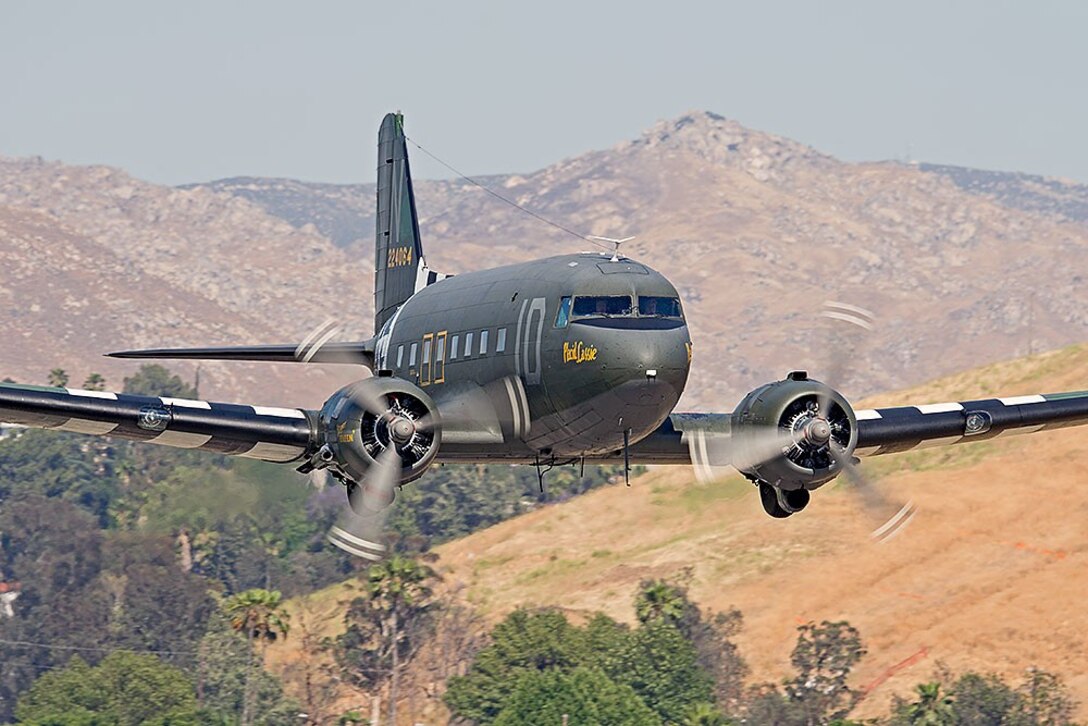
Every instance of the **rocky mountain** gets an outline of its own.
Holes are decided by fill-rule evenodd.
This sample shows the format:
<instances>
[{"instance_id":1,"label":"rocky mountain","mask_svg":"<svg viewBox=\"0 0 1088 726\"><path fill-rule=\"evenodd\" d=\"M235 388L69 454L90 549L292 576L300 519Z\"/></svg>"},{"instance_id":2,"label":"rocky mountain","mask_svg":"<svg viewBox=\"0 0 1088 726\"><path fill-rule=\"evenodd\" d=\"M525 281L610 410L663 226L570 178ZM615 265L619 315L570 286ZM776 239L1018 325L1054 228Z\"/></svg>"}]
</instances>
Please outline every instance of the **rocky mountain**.
<instances>
[{"instance_id":1,"label":"rocky mountain","mask_svg":"<svg viewBox=\"0 0 1088 726\"><path fill-rule=\"evenodd\" d=\"M1088 224L1078 209L1088 206L1086 186L1028 176L896 163L845 163L789 139L768 135L712 113L695 112L658 124L634 140L565 160L527 175L496 175L479 180L497 193L581 235L638 236L623 251L664 272L683 294L695 344L694 373L684 406L719 410L730 407L751 387L796 367L826 373L840 352L818 314L824 300L837 299L872 309L880 322L875 332L852 356L851 373L839 381L848 394L857 395L919 382L958 369L1088 338L1083 275L1088 268ZM0 353L0 364L19 376L40 376L57 361L82 371L90 354L117 347L203 343L225 344L298 339L328 315L341 315L357 332L369 333L374 185L334 185L242 177L172 190L141 182L113 169L72 167L36 160L2 160L0 164L0 235L0 255L38 272L2 282L16 301L0 332L31 347ZM416 185L425 249L432 268L454 273L591 247L590 243L529 216L464 180L421 181ZM299 379L309 401L351 371L317 372L218 365L209 367L218 394L294 396ZM56 260L49 272L34 264L39 248L85 250L80 260ZM108 280L95 272L100 264L132 276ZM20 320L33 305L56 312Z\"/></svg>"},{"instance_id":2,"label":"rocky mountain","mask_svg":"<svg viewBox=\"0 0 1088 726\"><path fill-rule=\"evenodd\" d=\"M0 347L0 372L23 382L43 382L51 367L65 367L76 385L93 370L117 387L135 365L99 357L108 350L165 345L232 344L299 340L344 304L338 291L349 291L351 313L343 316L345 335L369 335L372 305L369 289L370 262L353 260L316 232L298 229L244 200L204 190L179 190L150 184L105 167L75 167L33 159L0 159L0 309L5 310L0 328L5 344ZM277 402L291 395L315 405L345 373L283 366L255 366L208 363L202 367L202 394L228 400L243 394ZM193 366L178 364L173 367L193 378Z\"/></svg>"}]
</instances>

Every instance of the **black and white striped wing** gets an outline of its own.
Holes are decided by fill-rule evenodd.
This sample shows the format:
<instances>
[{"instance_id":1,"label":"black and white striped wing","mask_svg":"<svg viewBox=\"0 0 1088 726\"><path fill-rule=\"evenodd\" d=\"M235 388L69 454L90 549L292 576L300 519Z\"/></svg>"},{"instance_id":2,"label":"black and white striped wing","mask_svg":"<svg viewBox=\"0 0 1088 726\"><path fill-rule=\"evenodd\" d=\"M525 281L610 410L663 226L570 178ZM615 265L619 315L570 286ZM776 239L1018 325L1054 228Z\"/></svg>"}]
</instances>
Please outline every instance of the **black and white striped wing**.
<instances>
[{"instance_id":1,"label":"black and white striped wing","mask_svg":"<svg viewBox=\"0 0 1088 726\"><path fill-rule=\"evenodd\" d=\"M1072 426L1088 424L1088 391L1082 392L1022 396L856 411L859 437L856 452L857 456L871 456L902 452L920 448L973 442Z\"/></svg>"},{"instance_id":2,"label":"black and white striped wing","mask_svg":"<svg viewBox=\"0 0 1088 726\"><path fill-rule=\"evenodd\" d=\"M217 403L185 399L138 396L101 391L10 385L0 385L0 422L44 429L108 436L180 448L197 449L279 463L288 463L302 458L314 439L316 413L304 410Z\"/></svg>"}]
</instances>

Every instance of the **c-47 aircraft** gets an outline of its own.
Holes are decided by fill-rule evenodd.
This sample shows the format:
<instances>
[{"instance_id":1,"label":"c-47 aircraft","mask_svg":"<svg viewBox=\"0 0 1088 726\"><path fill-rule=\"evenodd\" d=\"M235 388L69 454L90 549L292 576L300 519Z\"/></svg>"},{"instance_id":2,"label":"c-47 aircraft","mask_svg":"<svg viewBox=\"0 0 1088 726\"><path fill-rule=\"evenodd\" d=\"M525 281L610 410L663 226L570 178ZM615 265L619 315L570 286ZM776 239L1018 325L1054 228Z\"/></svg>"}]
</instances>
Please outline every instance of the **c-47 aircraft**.
<instances>
[{"instance_id":1,"label":"c-47 aircraft","mask_svg":"<svg viewBox=\"0 0 1088 726\"><path fill-rule=\"evenodd\" d=\"M127 395L108 392L9 385L0 386L0 421L47 429L101 435L290 464L305 473L323 469L345 485L351 505L329 536L334 544L364 558L382 557L382 513L399 486L417 479L435 462L511 462L547 466L584 461L632 464L691 464L701 476L730 465L758 486L765 512L781 519L804 509L813 491L844 473L865 488L855 457L882 455L930 445L956 444L1088 423L1088 392L1024 396L857 411L837 391L799 371L754 389L730 414L673 413L688 378L692 348L679 293L663 275L616 252L569 254L449 277L429 270L424 260L401 114L386 115L379 133L375 288L376 336L361 343L326 343L327 335L316 334L302 344L132 351L111 354L116 357L345 363L365 366L374 374L333 394L320 410L290 409ZM840 304L831 308L830 317L867 326L863 310ZM873 534L885 538L914 514L908 504ZM866 501L881 502L871 488Z\"/></svg>"}]
</instances>

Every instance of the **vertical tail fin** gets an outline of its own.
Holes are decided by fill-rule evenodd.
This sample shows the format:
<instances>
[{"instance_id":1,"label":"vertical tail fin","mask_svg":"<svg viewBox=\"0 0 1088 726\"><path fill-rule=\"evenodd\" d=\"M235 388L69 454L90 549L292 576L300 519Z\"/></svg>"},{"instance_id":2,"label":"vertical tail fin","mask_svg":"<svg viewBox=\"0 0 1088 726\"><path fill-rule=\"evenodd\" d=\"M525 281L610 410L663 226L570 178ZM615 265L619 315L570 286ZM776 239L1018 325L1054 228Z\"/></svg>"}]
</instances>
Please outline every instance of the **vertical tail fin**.
<instances>
[{"instance_id":1,"label":"vertical tail fin","mask_svg":"<svg viewBox=\"0 0 1088 726\"><path fill-rule=\"evenodd\" d=\"M375 335L415 290L419 268L422 263L422 248L403 125L403 117L399 112L385 115L380 129L378 144L375 286Z\"/></svg>"}]
</instances>

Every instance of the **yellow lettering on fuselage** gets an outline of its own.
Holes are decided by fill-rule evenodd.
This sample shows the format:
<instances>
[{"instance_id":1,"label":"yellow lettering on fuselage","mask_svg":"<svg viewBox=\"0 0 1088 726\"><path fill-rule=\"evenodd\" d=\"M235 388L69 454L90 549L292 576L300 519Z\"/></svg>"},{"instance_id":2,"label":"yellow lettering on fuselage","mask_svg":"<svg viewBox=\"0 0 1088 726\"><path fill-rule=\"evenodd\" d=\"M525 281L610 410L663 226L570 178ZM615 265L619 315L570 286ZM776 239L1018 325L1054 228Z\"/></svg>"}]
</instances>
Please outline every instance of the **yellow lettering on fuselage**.
<instances>
[{"instance_id":1,"label":"yellow lettering on fuselage","mask_svg":"<svg viewBox=\"0 0 1088 726\"><path fill-rule=\"evenodd\" d=\"M394 268L402 266L411 266L413 259L413 247L407 247L389 248L387 258L387 268Z\"/></svg>"},{"instance_id":2,"label":"yellow lettering on fuselage","mask_svg":"<svg viewBox=\"0 0 1088 726\"><path fill-rule=\"evenodd\" d=\"M587 346L581 341L577 341L573 343L569 342L563 342L563 359L564 363L574 363L579 364L585 362L590 362L595 361L599 350L594 346Z\"/></svg>"}]
</instances>

